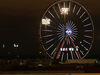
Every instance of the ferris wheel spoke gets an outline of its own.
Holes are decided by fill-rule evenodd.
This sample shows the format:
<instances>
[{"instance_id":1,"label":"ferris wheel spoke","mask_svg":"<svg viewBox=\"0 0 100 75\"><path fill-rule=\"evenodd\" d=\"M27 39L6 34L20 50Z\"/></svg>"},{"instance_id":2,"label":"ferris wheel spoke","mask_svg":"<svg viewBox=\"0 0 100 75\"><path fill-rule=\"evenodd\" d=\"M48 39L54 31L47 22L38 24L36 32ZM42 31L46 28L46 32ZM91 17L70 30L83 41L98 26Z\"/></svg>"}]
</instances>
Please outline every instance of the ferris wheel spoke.
<instances>
[{"instance_id":1,"label":"ferris wheel spoke","mask_svg":"<svg viewBox=\"0 0 100 75\"><path fill-rule=\"evenodd\" d=\"M83 22L87 21L89 18L88 16L87 18L82 21Z\"/></svg>"},{"instance_id":2,"label":"ferris wheel spoke","mask_svg":"<svg viewBox=\"0 0 100 75\"><path fill-rule=\"evenodd\" d=\"M57 28L50 25L46 25L49 27L54 28L52 29L57 29Z\"/></svg>"},{"instance_id":3,"label":"ferris wheel spoke","mask_svg":"<svg viewBox=\"0 0 100 75\"><path fill-rule=\"evenodd\" d=\"M62 28L60 26L57 27Z\"/></svg>"},{"instance_id":4,"label":"ferris wheel spoke","mask_svg":"<svg viewBox=\"0 0 100 75\"><path fill-rule=\"evenodd\" d=\"M58 38L62 36L63 35L60 35L56 37L58 37Z\"/></svg>"},{"instance_id":5,"label":"ferris wheel spoke","mask_svg":"<svg viewBox=\"0 0 100 75\"><path fill-rule=\"evenodd\" d=\"M51 20L52 23L60 28L62 28L62 25L60 23L59 25L54 22Z\"/></svg>"},{"instance_id":6,"label":"ferris wheel spoke","mask_svg":"<svg viewBox=\"0 0 100 75\"><path fill-rule=\"evenodd\" d=\"M62 33L56 33L58 34L54 34L46 35L42 36L42 38L46 38L55 36L60 34Z\"/></svg>"},{"instance_id":7,"label":"ferris wheel spoke","mask_svg":"<svg viewBox=\"0 0 100 75\"><path fill-rule=\"evenodd\" d=\"M61 42L62 40L61 39L65 37L63 36L62 35L59 39Z\"/></svg>"},{"instance_id":8,"label":"ferris wheel spoke","mask_svg":"<svg viewBox=\"0 0 100 75\"><path fill-rule=\"evenodd\" d=\"M76 25L72 23L74 22L71 22L70 20L69 25L72 31L73 30L75 29L72 27Z\"/></svg>"},{"instance_id":9,"label":"ferris wheel spoke","mask_svg":"<svg viewBox=\"0 0 100 75\"><path fill-rule=\"evenodd\" d=\"M82 41L90 45L92 43L87 42L89 41L84 40Z\"/></svg>"},{"instance_id":10,"label":"ferris wheel spoke","mask_svg":"<svg viewBox=\"0 0 100 75\"><path fill-rule=\"evenodd\" d=\"M92 36L84 35L84 37L88 38L92 38Z\"/></svg>"},{"instance_id":11,"label":"ferris wheel spoke","mask_svg":"<svg viewBox=\"0 0 100 75\"><path fill-rule=\"evenodd\" d=\"M69 20L66 24L66 29L69 29L70 28L69 24Z\"/></svg>"},{"instance_id":12,"label":"ferris wheel spoke","mask_svg":"<svg viewBox=\"0 0 100 75\"><path fill-rule=\"evenodd\" d=\"M72 31L76 33L79 31Z\"/></svg>"},{"instance_id":13,"label":"ferris wheel spoke","mask_svg":"<svg viewBox=\"0 0 100 75\"><path fill-rule=\"evenodd\" d=\"M58 24L57 24L50 19L50 23L51 22L55 25L59 27L60 28L63 26L61 24L58 26ZM45 16L46 20L47 19L49 18ZM55 26L54 28L56 28Z\"/></svg>"},{"instance_id":14,"label":"ferris wheel spoke","mask_svg":"<svg viewBox=\"0 0 100 75\"><path fill-rule=\"evenodd\" d=\"M71 25L71 21L69 21L68 23L69 27Z\"/></svg>"},{"instance_id":15,"label":"ferris wheel spoke","mask_svg":"<svg viewBox=\"0 0 100 75\"><path fill-rule=\"evenodd\" d=\"M71 2L69 2L69 12L71 8Z\"/></svg>"},{"instance_id":16,"label":"ferris wheel spoke","mask_svg":"<svg viewBox=\"0 0 100 75\"><path fill-rule=\"evenodd\" d=\"M60 40L58 39L57 41L47 48L47 52L51 47L53 47L56 42Z\"/></svg>"},{"instance_id":17,"label":"ferris wheel spoke","mask_svg":"<svg viewBox=\"0 0 100 75\"><path fill-rule=\"evenodd\" d=\"M80 49L81 54L84 55L84 54Z\"/></svg>"},{"instance_id":18,"label":"ferris wheel spoke","mask_svg":"<svg viewBox=\"0 0 100 75\"><path fill-rule=\"evenodd\" d=\"M53 59L55 57L56 53L59 49L59 47L61 43L64 38L64 36L63 36L59 39L61 39L56 48L56 49L53 54Z\"/></svg>"},{"instance_id":19,"label":"ferris wheel spoke","mask_svg":"<svg viewBox=\"0 0 100 75\"><path fill-rule=\"evenodd\" d=\"M45 38L53 36L54 35L47 35L45 36L41 37L44 38Z\"/></svg>"},{"instance_id":20,"label":"ferris wheel spoke","mask_svg":"<svg viewBox=\"0 0 100 75\"><path fill-rule=\"evenodd\" d=\"M54 19L55 17L53 15L49 10L48 12Z\"/></svg>"},{"instance_id":21,"label":"ferris wheel spoke","mask_svg":"<svg viewBox=\"0 0 100 75\"><path fill-rule=\"evenodd\" d=\"M72 51L70 51L72 59L74 59Z\"/></svg>"},{"instance_id":22,"label":"ferris wheel spoke","mask_svg":"<svg viewBox=\"0 0 100 75\"><path fill-rule=\"evenodd\" d=\"M75 37L74 37L71 35L73 41L76 40Z\"/></svg>"},{"instance_id":23,"label":"ferris wheel spoke","mask_svg":"<svg viewBox=\"0 0 100 75\"><path fill-rule=\"evenodd\" d=\"M73 22L72 23L70 20L69 25L72 29Z\"/></svg>"},{"instance_id":24,"label":"ferris wheel spoke","mask_svg":"<svg viewBox=\"0 0 100 75\"><path fill-rule=\"evenodd\" d=\"M62 31L58 31L56 32L60 32Z\"/></svg>"},{"instance_id":25,"label":"ferris wheel spoke","mask_svg":"<svg viewBox=\"0 0 100 75\"><path fill-rule=\"evenodd\" d=\"M47 48L47 51L52 47L55 45L53 44Z\"/></svg>"},{"instance_id":26,"label":"ferris wheel spoke","mask_svg":"<svg viewBox=\"0 0 100 75\"><path fill-rule=\"evenodd\" d=\"M80 11L82 8L80 7L76 15L78 15Z\"/></svg>"},{"instance_id":27,"label":"ferris wheel spoke","mask_svg":"<svg viewBox=\"0 0 100 75\"><path fill-rule=\"evenodd\" d=\"M76 5L74 5L73 12L74 14L76 7Z\"/></svg>"},{"instance_id":28,"label":"ferris wheel spoke","mask_svg":"<svg viewBox=\"0 0 100 75\"><path fill-rule=\"evenodd\" d=\"M61 9L59 4L58 2L59 11L61 12Z\"/></svg>"},{"instance_id":29,"label":"ferris wheel spoke","mask_svg":"<svg viewBox=\"0 0 100 75\"><path fill-rule=\"evenodd\" d=\"M62 26L58 21L52 14L50 11L48 11L49 13L55 20L58 24L58 25Z\"/></svg>"},{"instance_id":30,"label":"ferris wheel spoke","mask_svg":"<svg viewBox=\"0 0 100 75\"><path fill-rule=\"evenodd\" d=\"M61 33L57 33L57 35L61 35Z\"/></svg>"},{"instance_id":31,"label":"ferris wheel spoke","mask_svg":"<svg viewBox=\"0 0 100 75\"><path fill-rule=\"evenodd\" d=\"M74 29L77 27L75 26L71 27ZM74 25L75 25L75 24L74 23Z\"/></svg>"},{"instance_id":32,"label":"ferris wheel spoke","mask_svg":"<svg viewBox=\"0 0 100 75\"><path fill-rule=\"evenodd\" d=\"M60 18L57 12L53 6L53 9L55 12L58 18L60 19Z\"/></svg>"},{"instance_id":33,"label":"ferris wheel spoke","mask_svg":"<svg viewBox=\"0 0 100 75\"><path fill-rule=\"evenodd\" d=\"M56 48L52 51L51 56L53 55L57 48Z\"/></svg>"},{"instance_id":34,"label":"ferris wheel spoke","mask_svg":"<svg viewBox=\"0 0 100 75\"><path fill-rule=\"evenodd\" d=\"M72 28L76 25L72 22L71 25Z\"/></svg>"},{"instance_id":35,"label":"ferris wheel spoke","mask_svg":"<svg viewBox=\"0 0 100 75\"><path fill-rule=\"evenodd\" d=\"M73 36L72 35L72 40L75 41L77 39Z\"/></svg>"},{"instance_id":36,"label":"ferris wheel spoke","mask_svg":"<svg viewBox=\"0 0 100 75\"><path fill-rule=\"evenodd\" d=\"M79 59L79 57L76 51L75 52L75 53L78 59Z\"/></svg>"},{"instance_id":37,"label":"ferris wheel spoke","mask_svg":"<svg viewBox=\"0 0 100 75\"><path fill-rule=\"evenodd\" d=\"M72 35L79 35L76 33L72 33Z\"/></svg>"},{"instance_id":38,"label":"ferris wheel spoke","mask_svg":"<svg viewBox=\"0 0 100 75\"><path fill-rule=\"evenodd\" d=\"M61 53L62 52L58 49L62 41L64 42L65 41L64 36L60 41L57 47L57 50L59 50L57 55L56 58L59 59Z\"/></svg>"},{"instance_id":39,"label":"ferris wheel spoke","mask_svg":"<svg viewBox=\"0 0 100 75\"><path fill-rule=\"evenodd\" d=\"M57 28L50 25L45 25L54 29L58 29Z\"/></svg>"},{"instance_id":40,"label":"ferris wheel spoke","mask_svg":"<svg viewBox=\"0 0 100 75\"><path fill-rule=\"evenodd\" d=\"M57 30L61 31L61 29L57 28Z\"/></svg>"},{"instance_id":41,"label":"ferris wheel spoke","mask_svg":"<svg viewBox=\"0 0 100 75\"><path fill-rule=\"evenodd\" d=\"M84 13L78 18L82 18L84 16L86 12L82 12Z\"/></svg>"},{"instance_id":42,"label":"ferris wheel spoke","mask_svg":"<svg viewBox=\"0 0 100 75\"><path fill-rule=\"evenodd\" d=\"M76 27L75 24L74 25L72 21L71 27L73 31Z\"/></svg>"},{"instance_id":43,"label":"ferris wheel spoke","mask_svg":"<svg viewBox=\"0 0 100 75\"><path fill-rule=\"evenodd\" d=\"M75 35L71 35L76 38L78 36Z\"/></svg>"},{"instance_id":44,"label":"ferris wheel spoke","mask_svg":"<svg viewBox=\"0 0 100 75\"><path fill-rule=\"evenodd\" d=\"M46 44L54 40L55 39L51 39L47 41Z\"/></svg>"},{"instance_id":45,"label":"ferris wheel spoke","mask_svg":"<svg viewBox=\"0 0 100 75\"><path fill-rule=\"evenodd\" d=\"M94 30L84 30L84 32L92 32Z\"/></svg>"},{"instance_id":46,"label":"ferris wheel spoke","mask_svg":"<svg viewBox=\"0 0 100 75\"><path fill-rule=\"evenodd\" d=\"M77 30L77 28L76 28L72 30Z\"/></svg>"},{"instance_id":47,"label":"ferris wheel spoke","mask_svg":"<svg viewBox=\"0 0 100 75\"><path fill-rule=\"evenodd\" d=\"M82 44L81 45L85 50L89 50Z\"/></svg>"},{"instance_id":48,"label":"ferris wheel spoke","mask_svg":"<svg viewBox=\"0 0 100 75\"><path fill-rule=\"evenodd\" d=\"M53 32L53 30L41 30L44 31L49 32Z\"/></svg>"},{"instance_id":49,"label":"ferris wheel spoke","mask_svg":"<svg viewBox=\"0 0 100 75\"><path fill-rule=\"evenodd\" d=\"M46 44L50 42L51 42L57 38L58 37L54 38L53 38L47 41L46 40Z\"/></svg>"},{"instance_id":50,"label":"ferris wheel spoke","mask_svg":"<svg viewBox=\"0 0 100 75\"><path fill-rule=\"evenodd\" d=\"M91 23L87 24L83 26L86 27L92 25Z\"/></svg>"},{"instance_id":51,"label":"ferris wheel spoke","mask_svg":"<svg viewBox=\"0 0 100 75\"><path fill-rule=\"evenodd\" d=\"M72 24L72 27L75 27L75 24Z\"/></svg>"},{"instance_id":52,"label":"ferris wheel spoke","mask_svg":"<svg viewBox=\"0 0 100 75\"><path fill-rule=\"evenodd\" d=\"M62 63L64 56L64 52L62 54L61 61Z\"/></svg>"},{"instance_id":53,"label":"ferris wheel spoke","mask_svg":"<svg viewBox=\"0 0 100 75\"><path fill-rule=\"evenodd\" d=\"M67 61L68 59L68 52L67 54Z\"/></svg>"}]
</instances>

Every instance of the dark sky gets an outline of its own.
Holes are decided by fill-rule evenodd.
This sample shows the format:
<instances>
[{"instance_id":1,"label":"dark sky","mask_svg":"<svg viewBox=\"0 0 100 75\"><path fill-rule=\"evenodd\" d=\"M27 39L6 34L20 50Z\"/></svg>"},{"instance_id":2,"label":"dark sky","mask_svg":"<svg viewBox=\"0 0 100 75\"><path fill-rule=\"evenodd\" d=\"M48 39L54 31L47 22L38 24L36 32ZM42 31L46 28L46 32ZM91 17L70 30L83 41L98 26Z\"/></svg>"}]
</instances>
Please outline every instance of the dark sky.
<instances>
[{"instance_id":1,"label":"dark sky","mask_svg":"<svg viewBox=\"0 0 100 75\"><path fill-rule=\"evenodd\" d=\"M27 55L28 54L33 54L38 53L39 48L38 44L37 40L38 41L37 37L38 37L39 26L41 18L46 9L54 2L58 0L0 0L0 40L1 44L4 43L10 44L15 43L19 43L21 47L25 48L23 49L22 49L21 53L23 53ZM100 0L74 0L76 1L85 7L88 11L92 17L93 21L94 21L95 31L95 40L93 46L93 47L90 52L89 54L92 55L100 55L99 44L100 46L100 22L99 24L100 20L99 22L100 14Z\"/></svg>"}]
</instances>

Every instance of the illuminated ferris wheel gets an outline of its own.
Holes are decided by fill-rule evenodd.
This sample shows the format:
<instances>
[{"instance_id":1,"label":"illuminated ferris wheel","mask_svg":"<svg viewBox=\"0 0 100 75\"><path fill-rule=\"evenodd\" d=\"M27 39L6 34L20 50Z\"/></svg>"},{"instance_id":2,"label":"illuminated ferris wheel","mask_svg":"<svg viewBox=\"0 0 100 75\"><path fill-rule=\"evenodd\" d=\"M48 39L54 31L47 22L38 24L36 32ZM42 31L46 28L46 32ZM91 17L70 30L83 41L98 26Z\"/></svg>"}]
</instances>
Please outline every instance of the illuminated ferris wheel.
<instances>
[{"instance_id":1,"label":"illuminated ferris wheel","mask_svg":"<svg viewBox=\"0 0 100 75\"><path fill-rule=\"evenodd\" d=\"M40 29L40 36L42 43L44 49L47 53L52 59L58 59L62 62L67 60L70 59L83 59L89 52L91 48L93 43L94 35L93 36L94 29L93 22L90 15L86 9L80 4L74 1L68 0L61 0L51 5L45 12L41 20Z\"/></svg>"}]
</instances>

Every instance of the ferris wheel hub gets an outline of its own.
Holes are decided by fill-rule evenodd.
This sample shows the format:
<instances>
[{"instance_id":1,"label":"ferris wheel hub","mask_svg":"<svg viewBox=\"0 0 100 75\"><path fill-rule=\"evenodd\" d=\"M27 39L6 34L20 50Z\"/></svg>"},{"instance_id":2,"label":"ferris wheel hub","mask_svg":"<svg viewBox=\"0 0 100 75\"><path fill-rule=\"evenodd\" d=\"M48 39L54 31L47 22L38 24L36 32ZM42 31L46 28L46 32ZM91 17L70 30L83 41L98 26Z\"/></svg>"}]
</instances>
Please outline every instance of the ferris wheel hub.
<instances>
[{"instance_id":1,"label":"ferris wheel hub","mask_svg":"<svg viewBox=\"0 0 100 75\"><path fill-rule=\"evenodd\" d=\"M73 32L69 29L68 29L65 31L67 35L71 35L72 33Z\"/></svg>"}]
</instances>

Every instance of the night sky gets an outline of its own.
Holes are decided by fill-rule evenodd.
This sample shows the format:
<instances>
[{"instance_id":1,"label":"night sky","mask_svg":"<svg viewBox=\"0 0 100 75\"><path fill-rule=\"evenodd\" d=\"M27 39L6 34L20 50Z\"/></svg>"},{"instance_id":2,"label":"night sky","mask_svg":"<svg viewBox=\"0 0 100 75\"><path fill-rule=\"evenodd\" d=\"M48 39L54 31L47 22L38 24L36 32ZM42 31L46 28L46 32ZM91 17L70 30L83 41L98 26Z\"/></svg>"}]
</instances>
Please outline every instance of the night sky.
<instances>
[{"instance_id":1,"label":"night sky","mask_svg":"<svg viewBox=\"0 0 100 75\"><path fill-rule=\"evenodd\" d=\"M4 44L3 43L7 45L7 51L2 51L2 49L1 48L0 54L3 55L3 53L10 51L12 53L13 53L12 48L9 48L13 46L13 43L18 43L20 48L19 53L21 55L27 55L25 56L32 55L37 56L39 51L40 51L39 48L38 37L39 37L38 33L39 31L39 27L41 19L42 16L45 11L53 2L58 1L56 0L0 0L0 45ZM74 0L76 1L82 5L87 9L91 16L93 20L95 29L95 38L93 46L88 56L94 57L100 55L100 37L100 22L99 24L100 16L100 0ZM0 47L2 47L1 45Z\"/></svg>"}]
</instances>

